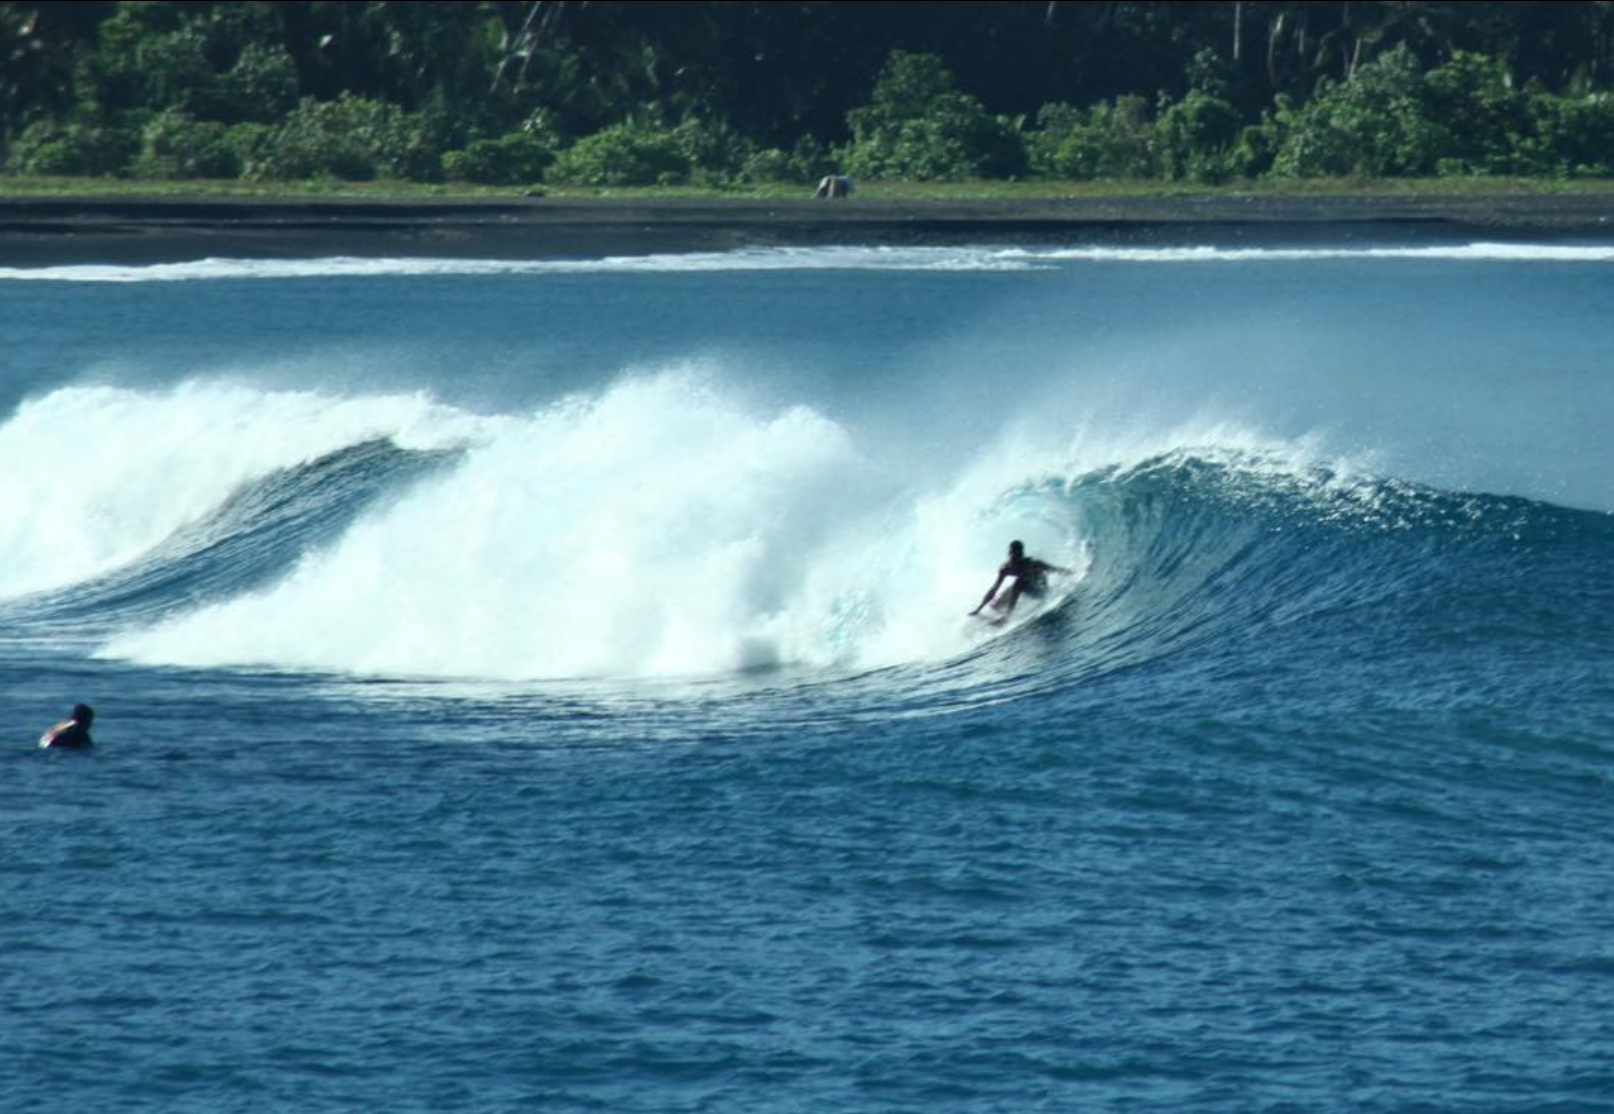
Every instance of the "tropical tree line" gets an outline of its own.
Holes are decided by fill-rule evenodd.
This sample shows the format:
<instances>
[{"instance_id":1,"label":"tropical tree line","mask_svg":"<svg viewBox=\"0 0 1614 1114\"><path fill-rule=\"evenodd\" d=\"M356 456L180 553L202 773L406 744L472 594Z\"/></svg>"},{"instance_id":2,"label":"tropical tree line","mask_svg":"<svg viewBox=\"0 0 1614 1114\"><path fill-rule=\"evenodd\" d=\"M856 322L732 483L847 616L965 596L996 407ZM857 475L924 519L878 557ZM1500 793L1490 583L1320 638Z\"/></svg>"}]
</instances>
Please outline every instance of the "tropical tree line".
<instances>
[{"instance_id":1,"label":"tropical tree line","mask_svg":"<svg viewBox=\"0 0 1614 1114\"><path fill-rule=\"evenodd\" d=\"M1380 2L1376 0L1246 0L967 2L610 2L606 0L321 0L218 3L165 0L0 2L0 167L13 174L171 179L390 179L602 186L692 183L714 186L811 179L834 170L869 179L1096 178L1217 182L1264 177L1496 174L1566 177L1614 175L1614 2Z\"/></svg>"}]
</instances>

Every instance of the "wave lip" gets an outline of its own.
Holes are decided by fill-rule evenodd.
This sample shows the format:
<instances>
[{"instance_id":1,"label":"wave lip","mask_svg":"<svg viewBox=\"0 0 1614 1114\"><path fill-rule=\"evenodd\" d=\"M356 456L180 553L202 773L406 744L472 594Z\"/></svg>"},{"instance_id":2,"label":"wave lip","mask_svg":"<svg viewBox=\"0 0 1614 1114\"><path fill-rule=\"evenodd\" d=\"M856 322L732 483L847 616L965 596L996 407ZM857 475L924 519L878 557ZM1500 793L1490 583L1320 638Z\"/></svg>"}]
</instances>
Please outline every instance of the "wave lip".
<instances>
[{"instance_id":1,"label":"wave lip","mask_svg":"<svg viewBox=\"0 0 1614 1114\"><path fill-rule=\"evenodd\" d=\"M361 443L245 482L207 516L182 526L152 549L111 572L71 586L31 594L3 604L8 620L47 639L92 637L109 629L158 622L177 611L225 601L271 584L312 553L335 540L370 506L448 464L459 454L454 450L403 450L386 438Z\"/></svg>"},{"instance_id":2,"label":"wave lip","mask_svg":"<svg viewBox=\"0 0 1614 1114\"><path fill-rule=\"evenodd\" d=\"M386 438L404 448L439 449L476 439L488 424L444 408L419 395L342 399L315 392L262 390L225 382L193 381L156 393L116 387L66 387L24 404L0 428L0 502L11 518L0 538L0 600L65 587L119 570L213 513L244 486L363 442ZM51 451L61 444L66 431L72 431L72 452Z\"/></svg>"}]
</instances>

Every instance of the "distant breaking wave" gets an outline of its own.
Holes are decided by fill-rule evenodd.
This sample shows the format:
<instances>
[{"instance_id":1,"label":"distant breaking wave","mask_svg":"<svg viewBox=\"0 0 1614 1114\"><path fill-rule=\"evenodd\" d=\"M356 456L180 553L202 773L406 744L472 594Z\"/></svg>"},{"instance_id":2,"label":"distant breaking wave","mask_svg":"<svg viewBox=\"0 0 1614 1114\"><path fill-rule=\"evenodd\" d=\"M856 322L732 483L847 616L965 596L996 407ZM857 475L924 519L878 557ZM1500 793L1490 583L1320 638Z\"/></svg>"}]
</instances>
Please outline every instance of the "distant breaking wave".
<instances>
[{"instance_id":1,"label":"distant breaking wave","mask_svg":"<svg viewBox=\"0 0 1614 1114\"><path fill-rule=\"evenodd\" d=\"M1614 246L1482 242L1463 245L1328 247L1220 247L1214 246L1124 247L838 247L743 249L729 252L648 255L582 259L521 260L338 257L300 260L205 259L192 262L143 265L76 265L32 268L0 267L0 281L104 283L180 282L262 279L314 279L455 275L515 275L641 273L699 273L828 270L940 272L1025 271L1053 268L1064 263L1245 263L1350 260L1382 260L1600 264L1614 262Z\"/></svg>"},{"instance_id":2,"label":"distant breaking wave","mask_svg":"<svg viewBox=\"0 0 1614 1114\"><path fill-rule=\"evenodd\" d=\"M83 265L37 268L0 268L0 280L117 283L202 281L232 279L319 279L353 277L647 273L691 273L824 270L947 271L1026 270L1038 265L1035 257L1026 253L977 248L902 248L848 247L799 249L788 248L577 259L522 260L340 257L299 260L204 259L196 262L135 266Z\"/></svg>"},{"instance_id":3,"label":"distant breaking wave","mask_svg":"<svg viewBox=\"0 0 1614 1114\"><path fill-rule=\"evenodd\" d=\"M1457 245L1303 248L1234 248L1203 246L1197 247L1125 248L1086 247L1035 252L1037 259L1133 263L1182 263L1272 262L1347 260L1429 260L1488 262L1562 262L1601 263L1614 262L1614 246L1493 243Z\"/></svg>"}]
</instances>

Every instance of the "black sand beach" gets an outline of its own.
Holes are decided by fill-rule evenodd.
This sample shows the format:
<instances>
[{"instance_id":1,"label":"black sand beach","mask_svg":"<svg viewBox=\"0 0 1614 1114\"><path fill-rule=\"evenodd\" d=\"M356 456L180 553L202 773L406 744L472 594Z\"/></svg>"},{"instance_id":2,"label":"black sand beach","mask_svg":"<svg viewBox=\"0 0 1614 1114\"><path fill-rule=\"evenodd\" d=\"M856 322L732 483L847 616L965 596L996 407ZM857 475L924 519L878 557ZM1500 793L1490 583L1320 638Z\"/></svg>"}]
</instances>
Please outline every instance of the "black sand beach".
<instances>
[{"instance_id":1,"label":"black sand beach","mask_svg":"<svg viewBox=\"0 0 1614 1114\"><path fill-rule=\"evenodd\" d=\"M1510 194L1412 196L1292 196L1238 195L963 201L683 199L420 201L115 198L62 199L0 198L0 266L163 263L212 258L416 257L525 259L611 256L778 246L1006 244L1265 244L1334 241L1571 240L1614 237L1614 194Z\"/></svg>"}]
</instances>

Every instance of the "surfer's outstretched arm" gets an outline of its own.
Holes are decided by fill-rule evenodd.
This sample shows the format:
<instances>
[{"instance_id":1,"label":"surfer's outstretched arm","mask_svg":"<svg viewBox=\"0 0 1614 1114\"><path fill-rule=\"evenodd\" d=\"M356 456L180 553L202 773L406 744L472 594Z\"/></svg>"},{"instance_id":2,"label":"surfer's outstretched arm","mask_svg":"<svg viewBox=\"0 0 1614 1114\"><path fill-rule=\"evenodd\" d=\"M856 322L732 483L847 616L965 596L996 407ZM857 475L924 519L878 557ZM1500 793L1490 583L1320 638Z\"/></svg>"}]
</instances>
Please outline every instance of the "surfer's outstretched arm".
<instances>
[{"instance_id":1,"label":"surfer's outstretched arm","mask_svg":"<svg viewBox=\"0 0 1614 1114\"><path fill-rule=\"evenodd\" d=\"M992 601L1003 582L1007 574L1000 571L992 586L983 598L980 604L973 610L969 614L973 616L978 614L984 607Z\"/></svg>"}]
</instances>

